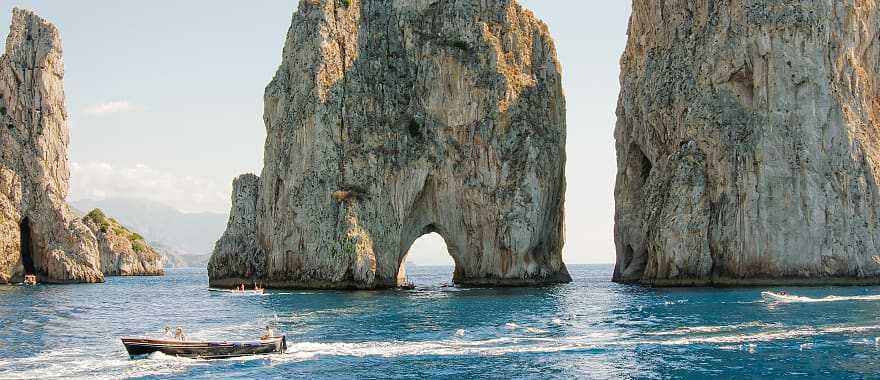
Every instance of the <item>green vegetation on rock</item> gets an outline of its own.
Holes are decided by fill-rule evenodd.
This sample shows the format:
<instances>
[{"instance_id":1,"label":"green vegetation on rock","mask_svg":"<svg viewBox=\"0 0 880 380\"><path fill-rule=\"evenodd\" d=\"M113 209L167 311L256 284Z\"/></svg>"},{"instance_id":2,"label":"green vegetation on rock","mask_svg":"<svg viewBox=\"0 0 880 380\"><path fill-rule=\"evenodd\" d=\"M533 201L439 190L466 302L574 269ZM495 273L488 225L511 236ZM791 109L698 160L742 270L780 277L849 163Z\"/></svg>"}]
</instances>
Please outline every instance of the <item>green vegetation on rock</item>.
<instances>
[{"instance_id":1,"label":"green vegetation on rock","mask_svg":"<svg viewBox=\"0 0 880 380\"><path fill-rule=\"evenodd\" d=\"M98 226L101 232L106 234L110 231L121 237L125 237L132 242L133 249L139 253L146 250L145 240L142 235L129 230L114 219L108 217L99 209L94 209L82 218L83 222L87 222L90 220Z\"/></svg>"}]
</instances>

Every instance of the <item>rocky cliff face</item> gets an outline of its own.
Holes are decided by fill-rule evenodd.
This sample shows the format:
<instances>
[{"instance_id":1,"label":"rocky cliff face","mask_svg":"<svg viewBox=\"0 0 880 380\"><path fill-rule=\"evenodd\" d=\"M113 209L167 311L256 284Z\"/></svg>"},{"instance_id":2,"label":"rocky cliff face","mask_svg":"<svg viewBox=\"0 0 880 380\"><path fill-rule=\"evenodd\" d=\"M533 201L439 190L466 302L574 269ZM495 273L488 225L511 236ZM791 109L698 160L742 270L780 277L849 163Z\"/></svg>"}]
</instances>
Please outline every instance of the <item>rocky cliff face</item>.
<instances>
[{"instance_id":1,"label":"rocky cliff face","mask_svg":"<svg viewBox=\"0 0 880 380\"><path fill-rule=\"evenodd\" d=\"M225 232L218 242L208 264L209 279L213 282L218 281L224 284L249 284L258 279L264 279L266 267L265 262L266 256L263 250L258 246L256 226L257 210L257 199L260 186L259 178L252 174L245 174L236 179L233 184L232 205L227 228Z\"/></svg>"},{"instance_id":2,"label":"rocky cliff face","mask_svg":"<svg viewBox=\"0 0 880 380\"><path fill-rule=\"evenodd\" d=\"M86 226L96 235L100 256L101 271L107 276L143 276L164 275L162 256L146 242L142 236L130 230L118 223L115 219L107 217L100 209L94 209L82 219Z\"/></svg>"},{"instance_id":3,"label":"rocky cliff face","mask_svg":"<svg viewBox=\"0 0 880 380\"><path fill-rule=\"evenodd\" d=\"M68 190L67 146L68 142L67 117L64 103L62 50L59 32L53 25L28 11L15 9L4 53L0 59L0 283L20 280L25 273L37 274L42 282L99 282L104 280L99 267L98 248L94 237L89 230L71 211L65 201Z\"/></svg>"},{"instance_id":4,"label":"rocky cliff face","mask_svg":"<svg viewBox=\"0 0 880 380\"><path fill-rule=\"evenodd\" d=\"M278 287L359 288L395 287L406 282L402 264L412 243L423 234L436 232L443 236L456 263L454 281L461 285L526 285L565 282L571 280L562 261L565 142L565 106L555 48L545 24L512 0L453 1L445 0L302 0L294 17L278 73L265 91L265 118L267 130L264 168L261 177L247 176L237 180L229 229L217 245L208 270L213 286L228 286L255 280Z\"/></svg>"},{"instance_id":5,"label":"rocky cliff face","mask_svg":"<svg viewBox=\"0 0 880 380\"><path fill-rule=\"evenodd\" d=\"M856 0L822 1L723 0L706 2L634 0L627 48L623 56L616 136L618 157L615 239L617 247L616 281L663 285L793 283L880 283L880 245L878 175L880 140L878 83L880 66L880 10L871 2Z\"/></svg>"}]
</instances>

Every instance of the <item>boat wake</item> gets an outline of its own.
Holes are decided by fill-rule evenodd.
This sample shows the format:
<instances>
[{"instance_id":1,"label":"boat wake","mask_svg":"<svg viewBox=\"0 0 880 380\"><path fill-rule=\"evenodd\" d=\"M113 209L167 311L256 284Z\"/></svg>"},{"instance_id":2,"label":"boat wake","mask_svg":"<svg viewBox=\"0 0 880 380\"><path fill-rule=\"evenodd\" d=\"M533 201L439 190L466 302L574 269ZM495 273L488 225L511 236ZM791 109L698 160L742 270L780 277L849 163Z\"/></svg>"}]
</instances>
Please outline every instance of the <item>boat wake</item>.
<instances>
[{"instance_id":1,"label":"boat wake","mask_svg":"<svg viewBox=\"0 0 880 380\"><path fill-rule=\"evenodd\" d=\"M628 336L612 333L597 333L580 336L558 337L503 337L480 340L464 340L457 334L458 339L437 341L413 342L386 342L330 343L303 342L289 344L287 355L273 357L273 360L309 360L327 356L377 357L426 356L464 356L468 355L495 356L522 353L545 353L573 351L611 350L649 345L670 346L709 345L724 349L735 347L746 347L753 352L759 343L802 339L834 334L863 334L880 332L880 325L850 326L844 325L788 327L754 322L737 325L721 326L699 326L646 334L642 337ZM796 342L798 349L803 349L803 342ZM873 338L877 342L880 346L880 338Z\"/></svg>"},{"instance_id":2,"label":"boat wake","mask_svg":"<svg viewBox=\"0 0 880 380\"><path fill-rule=\"evenodd\" d=\"M821 298L816 298L771 292L762 292L762 297L766 302L777 303L817 303L830 302L853 301L880 301L880 295L852 296L829 296Z\"/></svg>"},{"instance_id":3,"label":"boat wake","mask_svg":"<svg viewBox=\"0 0 880 380\"><path fill-rule=\"evenodd\" d=\"M289 342L286 354L224 359L220 361L242 361L294 362L320 360L335 357L376 357L387 358L421 356L498 356L527 353L596 352L633 349L642 346L676 346L703 345L725 350L736 349L755 351L763 344L775 341L790 341L794 350L810 349L810 341L817 336L837 334L848 335L862 335L864 342L873 342L880 346L880 340L874 337L880 330L880 325L785 326L758 322L750 322L741 324L714 326L694 326L664 331L636 333L622 333L618 331L607 331L574 336L510 335L519 331L509 331L496 337L468 339L464 328L452 331L447 339L422 341L311 342ZM114 349L98 353L76 349L57 349L42 352L34 357L0 360L0 378L7 379L56 378L120 378L169 375L185 373L199 367L213 365L211 361L178 358L157 353L140 360L129 360L124 350ZM517 329L528 332L527 328Z\"/></svg>"}]
</instances>

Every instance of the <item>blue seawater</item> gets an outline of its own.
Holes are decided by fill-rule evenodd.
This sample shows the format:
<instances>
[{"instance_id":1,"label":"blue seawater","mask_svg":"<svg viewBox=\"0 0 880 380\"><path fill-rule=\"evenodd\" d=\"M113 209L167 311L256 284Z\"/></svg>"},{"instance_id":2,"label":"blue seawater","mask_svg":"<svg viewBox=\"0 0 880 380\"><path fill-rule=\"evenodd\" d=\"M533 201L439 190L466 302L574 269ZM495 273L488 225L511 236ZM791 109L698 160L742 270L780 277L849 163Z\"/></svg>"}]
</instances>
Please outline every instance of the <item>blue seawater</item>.
<instances>
[{"instance_id":1,"label":"blue seawater","mask_svg":"<svg viewBox=\"0 0 880 380\"><path fill-rule=\"evenodd\" d=\"M207 276L204 270L173 270L164 277L109 278L105 284L56 286L0 286L0 379L140 378L354 378L358 379L587 378L705 379L710 378L880 378L880 301L841 299L831 302L764 303L759 288L719 289L654 289L610 283L611 266L570 266L574 283L544 288L463 289L440 286L451 279L451 268L414 267L408 272L417 289L369 292L309 291L273 291L260 297L207 292ZM191 338L252 339L275 314L281 331L291 340L287 354L215 361L183 359L158 355L130 361L118 338L122 336L160 335L165 326L183 326ZM787 289L793 293L813 298L880 294L877 287L817 287Z\"/></svg>"}]
</instances>

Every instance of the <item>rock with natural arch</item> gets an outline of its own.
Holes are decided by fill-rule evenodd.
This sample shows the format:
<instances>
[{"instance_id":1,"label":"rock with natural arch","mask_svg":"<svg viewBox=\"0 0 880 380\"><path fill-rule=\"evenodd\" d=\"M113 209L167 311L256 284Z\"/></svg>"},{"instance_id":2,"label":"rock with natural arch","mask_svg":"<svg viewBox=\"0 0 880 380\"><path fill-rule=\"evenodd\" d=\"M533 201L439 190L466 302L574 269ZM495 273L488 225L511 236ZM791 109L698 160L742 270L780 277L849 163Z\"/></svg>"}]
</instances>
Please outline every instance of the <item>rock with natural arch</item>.
<instances>
[{"instance_id":1,"label":"rock with natural arch","mask_svg":"<svg viewBox=\"0 0 880 380\"><path fill-rule=\"evenodd\" d=\"M411 244L419 237L435 231L445 239L456 265L453 282L467 286L520 286L567 282L571 279L562 260L565 145L565 105L555 47L545 24L513 0L454 1L442 0L302 0L290 28L281 65L265 94L266 143L262 176L244 175L235 181L229 227L216 246L208 267L211 286L232 286L257 282L270 287L375 289L405 285L402 264Z\"/></svg>"},{"instance_id":2,"label":"rock with natural arch","mask_svg":"<svg viewBox=\"0 0 880 380\"><path fill-rule=\"evenodd\" d=\"M59 32L53 25L28 11L15 8L4 54L0 58L0 283L19 281L27 274L36 274L41 282L101 282L104 278L99 267L98 247L94 236L65 203L68 190L67 146L68 142L67 117L64 103L62 51Z\"/></svg>"}]
</instances>

